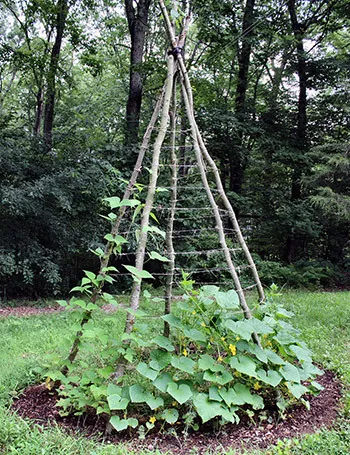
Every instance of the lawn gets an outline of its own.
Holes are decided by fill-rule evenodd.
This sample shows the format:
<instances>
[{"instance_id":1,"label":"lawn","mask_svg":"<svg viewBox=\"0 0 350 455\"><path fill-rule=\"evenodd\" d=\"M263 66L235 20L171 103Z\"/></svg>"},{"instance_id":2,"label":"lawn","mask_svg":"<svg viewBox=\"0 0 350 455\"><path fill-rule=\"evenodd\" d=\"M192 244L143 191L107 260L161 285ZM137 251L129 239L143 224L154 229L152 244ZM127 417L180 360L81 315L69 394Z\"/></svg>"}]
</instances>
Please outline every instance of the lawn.
<instances>
[{"instance_id":1,"label":"lawn","mask_svg":"<svg viewBox=\"0 0 350 455\"><path fill-rule=\"evenodd\" d=\"M8 411L9 404L28 384L36 383L46 367L67 354L73 333L72 326L74 315L70 313L59 313L19 318L11 316L0 320L0 453L8 455L115 455L132 454L131 450L124 445L116 446L98 443L80 436L68 435L58 428L43 429L39 426L33 426ZM316 455L345 455L350 453L350 292L327 293L294 291L285 293L281 298L287 308L295 313L294 323L301 329L304 339L313 350L315 361L321 363L323 367L335 371L344 385L341 415L332 430L322 430L316 434L296 440L286 440L265 451L247 451L246 455L297 455L301 454ZM121 332L123 324L120 318L110 314L100 316L100 323L107 326L117 334ZM142 454L154 455L160 452L148 451ZM227 451L224 455L234 455L235 451ZM154 318L154 330L159 322Z\"/></svg>"}]
</instances>

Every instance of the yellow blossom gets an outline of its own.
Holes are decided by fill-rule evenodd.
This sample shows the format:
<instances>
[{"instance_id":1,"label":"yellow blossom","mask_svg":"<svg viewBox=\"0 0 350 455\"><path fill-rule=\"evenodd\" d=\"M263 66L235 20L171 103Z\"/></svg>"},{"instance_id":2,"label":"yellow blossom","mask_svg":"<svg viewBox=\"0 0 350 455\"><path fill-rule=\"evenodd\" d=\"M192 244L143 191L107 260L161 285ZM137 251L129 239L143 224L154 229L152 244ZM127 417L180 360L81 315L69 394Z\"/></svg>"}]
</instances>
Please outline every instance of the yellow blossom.
<instances>
[{"instance_id":1,"label":"yellow blossom","mask_svg":"<svg viewBox=\"0 0 350 455\"><path fill-rule=\"evenodd\" d=\"M221 337L221 341L225 341L226 338L225 337Z\"/></svg>"},{"instance_id":2,"label":"yellow blossom","mask_svg":"<svg viewBox=\"0 0 350 455\"><path fill-rule=\"evenodd\" d=\"M153 417L150 417L149 422L152 424L154 424L156 421L157 420L155 416L151 416Z\"/></svg>"},{"instance_id":3,"label":"yellow blossom","mask_svg":"<svg viewBox=\"0 0 350 455\"><path fill-rule=\"evenodd\" d=\"M185 349L183 349L183 352L182 352L185 357L189 356L188 355L188 351Z\"/></svg>"},{"instance_id":4,"label":"yellow blossom","mask_svg":"<svg viewBox=\"0 0 350 455\"><path fill-rule=\"evenodd\" d=\"M255 382L253 386L254 388L254 390L258 391L261 387L262 386L258 383L260 382Z\"/></svg>"},{"instance_id":5,"label":"yellow blossom","mask_svg":"<svg viewBox=\"0 0 350 455\"><path fill-rule=\"evenodd\" d=\"M233 357L234 356L236 355L236 346L231 344L230 343L229 348Z\"/></svg>"},{"instance_id":6,"label":"yellow blossom","mask_svg":"<svg viewBox=\"0 0 350 455\"><path fill-rule=\"evenodd\" d=\"M206 327L206 325L203 321L201 324L202 327Z\"/></svg>"},{"instance_id":7,"label":"yellow blossom","mask_svg":"<svg viewBox=\"0 0 350 455\"><path fill-rule=\"evenodd\" d=\"M48 390L51 390L53 386L53 383L50 377L47 377L45 383Z\"/></svg>"},{"instance_id":8,"label":"yellow blossom","mask_svg":"<svg viewBox=\"0 0 350 455\"><path fill-rule=\"evenodd\" d=\"M217 360L218 362L222 362L223 360L223 359L220 355Z\"/></svg>"},{"instance_id":9,"label":"yellow blossom","mask_svg":"<svg viewBox=\"0 0 350 455\"><path fill-rule=\"evenodd\" d=\"M173 407L176 407L178 405L177 401L173 401L172 404Z\"/></svg>"},{"instance_id":10,"label":"yellow blossom","mask_svg":"<svg viewBox=\"0 0 350 455\"><path fill-rule=\"evenodd\" d=\"M195 315L196 313L196 311L194 309L192 312L192 315Z\"/></svg>"},{"instance_id":11,"label":"yellow blossom","mask_svg":"<svg viewBox=\"0 0 350 455\"><path fill-rule=\"evenodd\" d=\"M238 335L236 338L236 341L239 341L240 339L240 337Z\"/></svg>"}]
</instances>

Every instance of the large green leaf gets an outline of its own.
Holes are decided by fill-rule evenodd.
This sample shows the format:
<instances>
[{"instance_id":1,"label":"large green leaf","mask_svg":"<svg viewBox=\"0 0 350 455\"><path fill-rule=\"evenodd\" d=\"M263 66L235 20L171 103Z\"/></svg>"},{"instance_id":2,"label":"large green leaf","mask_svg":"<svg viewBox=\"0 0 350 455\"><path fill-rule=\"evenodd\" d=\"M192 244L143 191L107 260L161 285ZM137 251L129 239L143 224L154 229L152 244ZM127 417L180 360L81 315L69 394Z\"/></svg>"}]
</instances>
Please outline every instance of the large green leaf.
<instances>
[{"instance_id":1,"label":"large green leaf","mask_svg":"<svg viewBox=\"0 0 350 455\"><path fill-rule=\"evenodd\" d=\"M138 384L135 384L131 386L130 385L129 390L130 398L133 403L142 403L147 401L147 400L150 396L150 392L148 392L145 388Z\"/></svg>"},{"instance_id":2,"label":"large green leaf","mask_svg":"<svg viewBox=\"0 0 350 455\"><path fill-rule=\"evenodd\" d=\"M205 342L207 341L207 339L206 335L202 332L196 329L192 328L185 328L184 331L185 336L186 336L192 340L194 341Z\"/></svg>"},{"instance_id":3,"label":"large green leaf","mask_svg":"<svg viewBox=\"0 0 350 455\"><path fill-rule=\"evenodd\" d=\"M214 372L219 371L223 371L224 367L214 360L214 358L207 354L204 354L199 357L198 364L199 369L203 371L210 370Z\"/></svg>"},{"instance_id":4,"label":"large green leaf","mask_svg":"<svg viewBox=\"0 0 350 455\"><path fill-rule=\"evenodd\" d=\"M110 395L115 395L113 394L120 395L121 397L122 389L121 387L114 384L109 384L107 388L107 394Z\"/></svg>"},{"instance_id":5,"label":"large green leaf","mask_svg":"<svg viewBox=\"0 0 350 455\"><path fill-rule=\"evenodd\" d=\"M278 372L274 370L269 370L266 374L266 371L260 368L257 372L257 378L263 382L272 386L275 387L279 384L282 379L282 377Z\"/></svg>"},{"instance_id":6,"label":"large green leaf","mask_svg":"<svg viewBox=\"0 0 350 455\"><path fill-rule=\"evenodd\" d=\"M219 389L219 393L227 405L227 406L231 406L233 404L244 404L240 398L238 398L237 393L233 388L226 389L224 386L223 388Z\"/></svg>"},{"instance_id":7,"label":"large green leaf","mask_svg":"<svg viewBox=\"0 0 350 455\"><path fill-rule=\"evenodd\" d=\"M248 403L246 404L251 404L254 409L262 409L264 406L263 398L256 394L252 394L247 386L246 386L242 384L238 384L233 387L234 388L237 394L237 400L241 400L243 402L234 403L232 404L242 405Z\"/></svg>"},{"instance_id":8,"label":"large green leaf","mask_svg":"<svg viewBox=\"0 0 350 455\"><path fill-rule=\"evenodd\" d=\"M162 316L162 319L167 322L172 327L180 329L184 329L184 326L179 318L170 313L171 314L169 314Z\"/></svg>"},{"instance_id":9,"label":"large green leaf","mask_svg":"<svg viewBox=\"0 0 350 455\"><path fill-rule=\"evenodd\" d=\"M215 294L215 298L219 306L225 309L235 309L239 307L239 298L237 292L234 290L228 290L230 291L224 292L219 291Z\"/></svg>"},{"instance_id":10,"label":"large green leaf","mask_svg":"<svg viewBox=\"0 0 350 455\"><path fill-rule=\"evenodd\" d=\"M191 389L188 385L184 384L177 384L174 382L170 382L172 383L168 384L167 391L173 398L181 404L182 404L189 400L193 395Z\"/></svg>"},{"instance_id":11,"label":"large green leaf","mask_svg":"<svg viewBox=\"0 0 350 455\"><path fill-rule=\"evenodd\" d=\"M296 399L300 399L302 395L303 395L308 392L308 388L302 385L303 384L298 384L288 383L288 388L293 395Z\"/></svg>"},{"instance_id":12,"label":"large green leaf","mask_svg":"<svg viewBox=\"0 0 350 455\"><path fill-rule=\"evenodd\" d=\"M286 363L278 354L271 350L267 349L265 349L265 352L269 361L274 364L279 365L283 365Z\"/></svg>"},{"instance_id":13,"label":"large green leaf","mask_svg":"<svg viewBox=\"0 0 350 455\"><path fill-rule=\"evenodd\" d=\"M172 424L176 423L179 417L179 414L177 410L172 408L173 409L168 409L164 410L162 414L161 413L161 418L165 420L167 423Z\"/></svg>"},{"instance_id":14,"label":"large green leaf","mask_svg":"<svg viewBox=\"0 0 350 455\"><path fill-rule=\"evenodd\" d=\"M240 372L249 376L256 377L256 364L250 357L242 355L237 355L239 356L233 357L231 358L230 363L231 368L232 368Z\"/></svg>"},{"instance_id":15,"label":"large green leaf","mask_svg":"<svg viewBox=\"0 0 350 455\"><path fill-rule=\"evenodd\" d=\"M166 257L165 257L154 251L153 251L149 253L149 255L150 259L162 261L160 262L170 262L170 260Z\"/></svg>"},{"instance_id":16,"label":"large green leaf","mask_svg":"<svg viewBox=\"0 0 350 455\"><path fill-rule=\"evenodd\" d=\"M171 363L174 368L181 370L190 374L194 374L194 368L196 364L193 360L187 357L183 356L179 357L173 357Z\"/></svg>"},{"instance_id":17,"label":"large green leaf","mask_svg":"<svg viewBox=\"0 0 350 455\"><path fill-rule=\"evenodd\" d=\"M306 349L296 345L290 345L289 348L296 356L299 361L312 362L311 351L308 349Z\"/></svg>"},{"instance_id":18,"label":"large green leaf","mask_svg":"<svg viewBox=\"0 0 350 455\"><path fill-rule=\"evenodd\" d=\"M250 324L248 320L241 321L237 321L229 320L225 322L225 327L227 328L234 333L234 335L238 336L243 339L249 341L251 340L251 337L254 332L254 329Z\"/></svg>"},{"instance_id":19,"label":"large green leaf","mask_svg":"<svg viewBox=\"0 0 350 455\"><path fill-rule=\"evenodd\" d=\"M255 332L261 335L265 335L270 334L274 332L274 329L264 322L259 320L260 319L252 318L249 321L250 324L253 328Z\"/></svg>"},{"instance_id":20,"label":"large green leaf","mask_svg":"<svg viewBox=\"0 0 350 455\"><path fill-rule=\"evenodd\" d=\"M111 209L113 209L118 208L123 206L130 207L134 207L140 204L140 201L135 199L129 199L131 200L126 199L120 200L120 198L118 197L111 197L103 199L109 203Z\"/></svg>"},{"instance_id":21,"label":"large green leaf","mask_svg":"<svg viewBox=\"0 0 350 455\"><path fill-rule=\"evenodd\" d=\"M136 369L140 374L149 379L153 381L154 380L155 380L158 375L158 371L154 370L154 369L149 367L146 363L142 362L137 365Z\"/></svg>"},{"instance_id":22,"label":"large green leaf","mask_svg":"<svg viewBox=\"0 0 350 455\"><path fill-rule=\"evenodd\" d=\"M120 395L115 394L113 395L109 395L107 398L108 403L110 410L125 410L127 407L130 401L130 400L121 397Z\"/></svg>"},{"instance_id":23,"label":"large green leaf","mask_svg":"<svg viewBox=\"0 0 350 455\"><path fill-rule=\"evenodd\" d=\"M169 338L159 335L150 341L156 344L160 347L170 352L174 351L175 349L171 342L170 342Z\"/></svg>"},{"instance_id":24,"label":"large green leaf","mask_svg":"<svg viewBox=\"0 0 350 455\"><path fill-rule=\"evenodd\" d=\"M281 375L285 378L286 381L292 381L290 382L300 383L301 378L300 377L299 371L297 367L288 362L279 370L279 371Z\"/></svg>"},{"instance_id":25,"label":"large green leaf","mask_svg":"<svg viewBox=\"0 0 350 455\"><path fill-rule=\"evenodd\" d=\"M215 401L221 402L223 399L219 392L220 389L216 386L211 386L209 390L209 399Z\"/></svg>"},{"instance_id":26,"label":"large green leaf","mask_svg":"<svg viewBox=\"0 0 350 455\"><path fill-rule=\"evenodd\" d=\"M150 395L147 399L146 402L151 409L154 410L164 406L164 402L163 398L159 397L154 397L151 393Z\"/></svg>"},{"instance_id":27,"label":"large green leaf","mask_svg":"<svg viewBox=\"0 0 350 455\"><path fill-rule=\"evenodd\" d=\"M172 357L170 353L159 349L155 349L155 350L151 352L151 360L149 364L152 369L159 371L161 370L171 363L171 359Z\"/></svg>"},{"instance_id":28,"label":"large green leaf","mask_svg":"<svg viewBox=\"0 0 350 455\"><path fill-rule=\"evenodd\" d=\"M110 424L118 431L122 431L126 429L130 426L135 429L138 425L138 420L134 418L122 419L121 420L119 416L112 416L110 419Z\"/></svg>"},{"instance_id":29,"label":"large green leaf","mask_svg":"<svg viewBox=\"0 0 350 455\"><path fill-rule=\"evenodd\" d=\"M159 390L164 393L165 393L170 382L174 381L173 380L172 376L168 373L167 372L163 372L154 382L153 380L153 385Z\"/></svg>"},{"instance_id":30,"label":"large green leaf","mask_svg":"<svg viewBox=\"0 0 350 455\"><path fill-rule=\"evenodd\" d=\"M222 372L213 372L209 370L206 370L203 376L203 379L207 381L217 383L220 385L224 385L229 382L233 381L233 376L229 372L225 370Z\"/></svg>"},{"instance_id":31,"label":"large green leaf","mask_svg":"<svg viewBox=\"0 0 350 455\"><path fill-rule=\"evenodd\" d=\"M142 278L150 278L154 279L154 277L148 272L144 270L139 270L135 267L134 266L126 265L123 264L123 267L127 269L132 275L134 279L136 282L140 282Z\"/></svg>"},{"instance_id":32,"label":"large green leaf","mask_svg":"<svg viewBox=\"0 0 350 455\"><path fill-rule=\"evenodd\" d=\"M235 422L235 416L231 413L229 411L223 404L216 401L211 401L206 393L200 393L195 396L193 402L194 406L198 414L201 418L203 423L207 422L217 416L221 416L230 422Z\"/></svg>"},{"instance_id":33,"label":"large green leaf","mask_svg":"<svg viewBox=\"0 0 350 455\"><path fill-rule=\"evenodd\" d=\"M284 345L288 345L296 343L298 341L296 337L294 335L287 331L280 331L282 332L278 332L278 333L274 338L279 344Z\"/></svg>"},{"instance_id":34,"label":"large green leaf","mask_svg":"<svg viewBox=\"0 0 350 455\"><path fill-rule=\"evenodd\" d=\"M261 362L266 363L268 362L268 359L267 354L264 349L261 348L257 345L255 344L249 348L251 353L255 354L255 355Z\"/></svg>"}]
</instances>

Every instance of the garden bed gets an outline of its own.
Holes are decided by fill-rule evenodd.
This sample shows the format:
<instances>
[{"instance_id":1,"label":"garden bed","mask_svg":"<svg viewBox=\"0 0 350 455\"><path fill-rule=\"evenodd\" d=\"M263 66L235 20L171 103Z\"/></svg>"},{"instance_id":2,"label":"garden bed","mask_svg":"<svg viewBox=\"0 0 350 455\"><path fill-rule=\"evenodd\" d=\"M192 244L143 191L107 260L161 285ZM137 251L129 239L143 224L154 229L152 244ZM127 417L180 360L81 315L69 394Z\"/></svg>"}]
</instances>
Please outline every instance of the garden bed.
<instances>
[{"instance_id":1,"label":"garden bed","mask_svg":"<svg viewBox=\"0 0 350 455\"><path fill-rule=\"evenodd\" d=\"M103 417L97 418L91 415L61 417L56 406L57 397L46 388L45 384L28 387L20 397L14 401L12 408L20 416L31 419L38 424L46 426L56 423L68 430L75 431L84 431L87 437L94 436L102 440L114 443L127 443L132 450L151 449L157 449L163 453L169 452L175 455L183 455L191 453L191 449L196 449L199 454L204 454L210 450L216 453L230 448L253 447L264 448L284 438L293 438L308 433L312 433L323 427L328 428L332 426L337 418L340 405L341 385L334 373L327 371L317 380L325 389L317 396L309 396L310 410L301 405L290 408L284 420L278 418L277 414L271 414L272 419L267 419L258 423L243 419L239 425L228 424L215 431L212 425L204 425L200 431L183 434L183 428L177 427L175 435L165 434L160 434L157 427L142 440L135 431L129 432L105 434L106 421Z\"/></svg>"}]
</instances>

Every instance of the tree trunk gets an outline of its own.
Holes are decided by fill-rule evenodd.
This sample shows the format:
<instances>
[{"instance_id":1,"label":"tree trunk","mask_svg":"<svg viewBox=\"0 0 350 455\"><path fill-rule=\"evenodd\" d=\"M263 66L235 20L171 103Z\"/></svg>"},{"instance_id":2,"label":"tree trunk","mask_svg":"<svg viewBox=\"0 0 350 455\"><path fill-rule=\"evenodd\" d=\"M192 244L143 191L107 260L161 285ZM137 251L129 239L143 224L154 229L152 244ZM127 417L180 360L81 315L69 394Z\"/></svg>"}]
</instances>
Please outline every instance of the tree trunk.
<instances>
[{"instance_id":1,"label":"tree trunk","mask_svg":"<svg viewBox=\"0 0 350 455\"><path fill-rule=\"evenodd\" d=\"M34 125L33 130L34 135L39 136L40 134L42 121L43 113L43 97L44 91L41 87L37 92L36 97L36 104L35 121Z\"/></svg>"},{"instance_id":2,"label":"tree trunk","mask_svg":"<svg viewBox=\"0 0 350 455\"><path fill-rule=\"evenodd\" d=\"M245 108L246 94L248 86L248 76L250 60L251 50L252 49L251 42L253 32L254 12L255 0L247 0L246 2L243 19L242 30L242 42L241 49L238 56L239 71L238 72L238 78L236 90L235 109L237 114L241 114L245 112Z\"/></svg>"},{"instance_id":3,"label":"tree trunk","mask_svg":"<svg viewBox=\"0 0 350 455\"><path fill-rule=\"evenodd\" d=\"M297 70L299 82L298 111L296 134L294 139L295 147L295 153L294 166L292 175L291 192L291 203L295 202L301 199L301 182L303 158L308 148L306 135L307 129L307 118L306 114L307 100L307 87L306 56L303 42L304 34L302 24L298 21L295 4L295 0L288 0L288 7L292 28L296 43L297 61ZM286 258L289 263L294 262L297 258L301 239L296 237L291 234L287 239L286 246Z\"/></svg>"},{"instance_id":4,"label":"tree trunk","mask_svg":"<svg viewBox=\"0 0 350 455\"><path fill-rule=\"evenodd\" d=\"M131 40L130 67L129 91L126 109L125 145L132 145L137 143L138 139L139 130L140 114L142 99L143 84L141 72L141 66L143 61L145 38L148 22L148 17L151 0L139 0L135 7L133 0L125 0L126 13Z\"/></svg>"},{"instance_id":5,"label":"tree trunk","mask_svg":"<svg viewBox=\"0 0 350 455\"><path fill-rule=\"evenodd\" d=\"M56 91L56 81L63 36L65 28L68 11L68 0L58 0L57 6L56 29L56 38L53 47L51 51L50 64L47 79L47 84L45 105L44 112L44 140L47 150L50 151L52 147L52 135L54 115Z\"/></svg>"},{"instance_id":6,"label":"tree trunk","mask_svg":"<svg viewBox=\"0 0 350 455\"><path fill-rule=\"evenodd\" d=\"M235 113L239 121L243 123L246 110L246 95L248 87L248 80L250 60L252 46L251 42L253 34L254 12L255 0L247 0L245 5L243 19L241 37L242 35L242 42L241 47L238 53L238 75L236 88L235 107ZM246 161L245 152L243 149L243 135L241 127L234 145L235 155L230 157L230 190L240 194L243 182L243 178Z\"/></svg>"}]
</instances>

